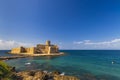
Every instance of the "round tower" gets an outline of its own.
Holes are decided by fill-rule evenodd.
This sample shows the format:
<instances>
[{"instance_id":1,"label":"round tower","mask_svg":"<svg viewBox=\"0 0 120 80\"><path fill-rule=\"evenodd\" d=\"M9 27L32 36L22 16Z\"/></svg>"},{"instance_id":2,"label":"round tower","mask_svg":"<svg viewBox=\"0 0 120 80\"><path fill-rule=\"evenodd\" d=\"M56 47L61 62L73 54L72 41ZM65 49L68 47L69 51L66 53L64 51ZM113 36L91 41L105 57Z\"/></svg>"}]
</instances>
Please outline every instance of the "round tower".
<instances>
[{"instance_id":1,"label":"round tower","mask_svg":"<svg viewBox=\"0 0 120 80\"><path fill-rule=\"evenodd\" d=\"M51 43L48 39L46 42L46 45L50 46L51 44Z\"/></svg>"}]
</instances>

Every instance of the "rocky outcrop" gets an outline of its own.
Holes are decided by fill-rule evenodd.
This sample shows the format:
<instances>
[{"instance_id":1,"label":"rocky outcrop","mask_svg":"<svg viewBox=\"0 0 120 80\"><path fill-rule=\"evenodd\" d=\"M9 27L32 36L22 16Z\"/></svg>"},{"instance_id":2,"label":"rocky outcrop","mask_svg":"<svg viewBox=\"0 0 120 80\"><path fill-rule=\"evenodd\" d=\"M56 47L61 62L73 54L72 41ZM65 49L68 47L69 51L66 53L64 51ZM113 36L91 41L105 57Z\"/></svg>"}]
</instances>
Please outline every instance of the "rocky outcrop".
<instances>
[{"instance_id":1,"label":"rocky outcrop","mask_svg":"<svg viewBox=\"0 0 120 80\"><path fill-rule=\"evenodd\" d=\"M58 75L54 76L53 80L81 80L77 78L72 76L65 76Z\"/></svg>"},{"instance_id":2,"label":"rocky outcrop","mask_svg":"<svg viewBox=\"0 0 120 80\"><path fill-rule=\"evenodd\" d=\"M38 71L33 70L29 71L24 71L16 73L15 76L16 80L81 80L77 78L78 77L70 76L60 75L60 72L54 71L56 72L50 72Z\"/></svg>"}]
</instances>

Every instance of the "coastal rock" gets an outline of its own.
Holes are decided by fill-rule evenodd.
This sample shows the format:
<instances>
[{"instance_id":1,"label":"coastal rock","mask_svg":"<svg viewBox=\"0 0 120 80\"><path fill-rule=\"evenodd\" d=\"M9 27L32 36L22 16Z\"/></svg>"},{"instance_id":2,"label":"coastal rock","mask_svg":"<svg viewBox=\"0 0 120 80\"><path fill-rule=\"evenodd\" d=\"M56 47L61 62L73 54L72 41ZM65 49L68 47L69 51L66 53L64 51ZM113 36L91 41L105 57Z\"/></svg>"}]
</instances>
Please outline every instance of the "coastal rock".
<instances>
[{"instance_id":1,"label":"coastal rock","mask_svg":"<svg viewBox=\"0 0 120 80\"><path fill-rule=\"evenodd\" d=\"M46 76L49 76L41 71L21 71L23 72L19 72L15 75L21 79L19 80L46 80L50 78Z\"/></svg>"},{"instance_id":2,"label":"coastal rock","mask_svg":"<svg viewBox=\"0 0 120 80\"><path fill-rule=\"evenodd\" d=\"M71 76L67 76L55 75L53 80L81 80L76 77Z\"/></svg>"},{"instance_id":3,"label":"coastal rock","mask_svg":"<svg viewBox=\"0 0 120 80\"><path fill-rule=\"evenodd\" d=\"M45 73L42 71L23 71L16 73L16 76L17 80L81 80L76 77L72 76L62 76L58 74L60 73L56 71L51 73ZM54 73L54 74L53 75L53 73Z\"/></svg>"},{"instance_id":4,"label":"coastal rock","mask_svg":"<svg viewBox=\"0 0 120 80\"><path fill-rule=\"evenodd\" d=\"M60 72L58 71L53 71L52 74L55 75L60 75Z\"/></svg>"},{"instance_id":5,"label":"coastal rock","mask_svg":"<svg viewBox=\"0 0 120 80\"><path fill-rule=\"evenodd\" d=\"M37 72L36 72L33 78L33 80L46 80L47 76L46 74L41 71Z\"/></svg>"}]
</instances>

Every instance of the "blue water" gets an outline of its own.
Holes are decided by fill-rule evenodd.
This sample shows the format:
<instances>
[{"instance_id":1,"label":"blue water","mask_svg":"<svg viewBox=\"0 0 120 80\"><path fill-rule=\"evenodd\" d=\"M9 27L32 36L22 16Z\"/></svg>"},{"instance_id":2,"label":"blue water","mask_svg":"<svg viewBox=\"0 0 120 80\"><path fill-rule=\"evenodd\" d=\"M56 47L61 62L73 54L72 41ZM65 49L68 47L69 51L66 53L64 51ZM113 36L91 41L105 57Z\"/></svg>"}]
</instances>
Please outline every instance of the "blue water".
<instances>
[{"instance_id":1,"label":"blue water","mask_svg":"<svg viewBox=\"0 0 120 80\"><path fill-rule=\"evenodd\" d=\"M66 53L66 55L62 56L53 57L47 56L49 57L34 57L26 58L14 59L6 61L9 65L14 66L15 66L18 71L23 70L39 69L42 70L53 71L57 70L58 71L65 72L67 76L68 75L71 75L79 77L82 80L120 80L120 50L61 50L61 51ZM7 51L0 51L0 56L5 56L10 54L6 54ZM26 66L25 63L27 63L29 62L32 64ZM112 65L112 61L114 62Z\"/></svg>"}]
</instances>

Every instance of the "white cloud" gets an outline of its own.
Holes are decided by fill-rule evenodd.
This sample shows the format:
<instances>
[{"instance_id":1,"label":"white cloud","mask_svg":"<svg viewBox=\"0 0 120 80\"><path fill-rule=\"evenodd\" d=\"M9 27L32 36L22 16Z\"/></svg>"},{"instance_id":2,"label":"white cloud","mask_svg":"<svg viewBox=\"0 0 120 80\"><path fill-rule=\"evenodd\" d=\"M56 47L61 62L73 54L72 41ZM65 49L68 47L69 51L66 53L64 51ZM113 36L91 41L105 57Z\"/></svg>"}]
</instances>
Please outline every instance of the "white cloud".
<instances>
[{"instance_id":1,"label":"white cloud","mask_svg":"<svg viewBox=\"0 0 120 80\"><path fill-rule=\"evenodd\" d=\"M11 49L15 47L26 46L24 47L32 46L32 44L28 43L16 42L18 41L11 40L7 41L5 40L1 40L0 38L0 50L7 50Z\"/></svg>"},{"instance_id":2,"label":"white cloud","mask_svg":"<svg viewBox=\"0 0 120 80\"><path fill-rule=\"evenodd\" d=\"M89 49L120 49L120 39L114 39L109 41L108 41L94 42L90 40L86 40L75 42L72 43L76 45L77 44L76 48ZM79 45L79 46L78 47L78 45Z\"/></svg>"},{"instance_id":3,"label":"white cloud","mask_svg":"<svg viewBox=\"0 0 120 80\"><path fill-rule=\"evenodd\" d=\"M81 41L77 41L79 42L75 41L74 40L73 44L82 44L84 42Z\"/></svg>"},{"instance_id":4,"label":"white cloud","mask_svg":"<svg viewBox=\"0 0 120 80\"><path fill-rule=\"evenodd\" d=\"M62 42L58 43L59 48L62 49L120 49L120 39L112 39L114 40L106 41L96 42L89 40L78 41L74 41L73 44L63 44ZM12 40L7 40L9 41L0 39L0 50L9 50L15 47L21 47L19 46L29 47L35 45L30 43L19 42Z\"/></svg>"}]
</instances>

